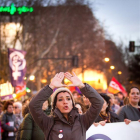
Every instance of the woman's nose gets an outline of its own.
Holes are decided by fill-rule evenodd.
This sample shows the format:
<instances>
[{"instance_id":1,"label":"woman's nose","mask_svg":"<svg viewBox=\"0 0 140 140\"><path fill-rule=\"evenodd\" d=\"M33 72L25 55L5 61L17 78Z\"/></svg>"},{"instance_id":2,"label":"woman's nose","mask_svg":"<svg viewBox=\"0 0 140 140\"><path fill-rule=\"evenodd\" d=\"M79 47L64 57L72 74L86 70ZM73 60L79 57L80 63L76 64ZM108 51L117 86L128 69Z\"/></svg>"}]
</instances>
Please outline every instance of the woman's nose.
<instances>
[{"instance_id":1,"label":"woman's nose","mask_svg":"<svg viewBox=\"0 0 140 140\"><path fill-rule=\"evenodd\" d=\"M65 99L64 98L64 103L68 103L69 102Z\"/></svg>"}]
</instances>

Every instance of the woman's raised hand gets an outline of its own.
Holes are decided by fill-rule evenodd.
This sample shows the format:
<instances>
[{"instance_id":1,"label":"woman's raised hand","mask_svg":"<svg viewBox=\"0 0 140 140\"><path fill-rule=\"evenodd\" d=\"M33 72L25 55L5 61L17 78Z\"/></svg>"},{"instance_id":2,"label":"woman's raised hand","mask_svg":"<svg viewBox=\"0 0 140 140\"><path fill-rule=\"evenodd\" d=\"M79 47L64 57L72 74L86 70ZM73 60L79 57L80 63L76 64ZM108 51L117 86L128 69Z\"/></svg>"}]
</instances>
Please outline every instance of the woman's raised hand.
<instances>
[{"instance_id":1,"label":"woman's raised hand","mask_svg":"<svg viewBox=\"0 0 140 140\"><path fill-rule=\"evenodd\" d=\"M64 78L64 72L59 72L61 73L57 73L52 80L49 86L49 87L53 89L56 88L63 87L67 85L62 84L62 82Z\"/></svg>"},{"instance_id":2,"label":"woman's raised hand","mask_svg":"<svg viewBox=\"0 0 140 140\"><path fill-rule=\"evenodd\" d=\"M85 86L82 82L76 75L73 71L73 75L68 72L67 71L64 75L68 80L72 82L73 83L67 86L78 86L80 88L86 87Z\"/></svg>"}]
</instances>

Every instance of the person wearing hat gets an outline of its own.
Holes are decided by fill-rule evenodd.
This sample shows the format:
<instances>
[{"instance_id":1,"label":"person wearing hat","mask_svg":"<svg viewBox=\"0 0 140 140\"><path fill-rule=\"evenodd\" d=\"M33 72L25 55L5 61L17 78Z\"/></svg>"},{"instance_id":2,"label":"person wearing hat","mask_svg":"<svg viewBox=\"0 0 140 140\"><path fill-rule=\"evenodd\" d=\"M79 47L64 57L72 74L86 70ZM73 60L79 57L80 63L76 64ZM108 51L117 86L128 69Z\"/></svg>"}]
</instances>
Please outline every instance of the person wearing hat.
<instances>
[{"instance_id":1,"label":"person wearing hat","mask_svg":"<svg viewBox=\"0 0 140 140\"><path fill-rule=\"evenodd\" d=\"M55 75L50 84L41 89L37 95L30 101L29 108L32 116L35 121L42 130L43 131L45 136L45 140L59 140L61 139L66 140L64 139L71 140L86 140L86 132L91 125L92 125L96 118L98 116L103 104L103 100L101 96L99 95L97 91L87 84L83 84L81 80L73 73L73 75L68 72L64 73L65 72L60 72ZM90 108L89 109L85 114L81 115L78 113L78 109L75 106L75 104L73 96L70 90L66 88L63 88L67 85L62 84L64 77L68 79L68 80L72 82L72 84L67 86L78 86L83 94L90 100L91 104ZM48 99L51 95L53 92L52 99L52 114L51 116L47 116L42 110L42 105L44 101ZM53 93L54 88L59 88L54 91Z\"/></svg>"}]
</instances>

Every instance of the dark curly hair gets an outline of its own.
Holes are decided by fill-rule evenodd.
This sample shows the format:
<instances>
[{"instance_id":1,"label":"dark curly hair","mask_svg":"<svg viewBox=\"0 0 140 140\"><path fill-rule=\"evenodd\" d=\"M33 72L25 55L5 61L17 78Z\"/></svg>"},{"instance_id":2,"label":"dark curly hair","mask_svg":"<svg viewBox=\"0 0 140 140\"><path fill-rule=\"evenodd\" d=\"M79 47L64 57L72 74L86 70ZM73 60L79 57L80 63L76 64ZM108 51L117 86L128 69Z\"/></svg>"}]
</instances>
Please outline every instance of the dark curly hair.
<instances>
[{"instance_id":1,"label":"dark curly hair","mask_svg":"<svg viewBox=\"0 0 140 140\"><path fill-rule=\"evenodd\" d=\"M7 110L8 106L11 105L13 106L13 102L9 101L6 101L4 104L3 109L4 111Z\"/></svg>"}]
</instances>

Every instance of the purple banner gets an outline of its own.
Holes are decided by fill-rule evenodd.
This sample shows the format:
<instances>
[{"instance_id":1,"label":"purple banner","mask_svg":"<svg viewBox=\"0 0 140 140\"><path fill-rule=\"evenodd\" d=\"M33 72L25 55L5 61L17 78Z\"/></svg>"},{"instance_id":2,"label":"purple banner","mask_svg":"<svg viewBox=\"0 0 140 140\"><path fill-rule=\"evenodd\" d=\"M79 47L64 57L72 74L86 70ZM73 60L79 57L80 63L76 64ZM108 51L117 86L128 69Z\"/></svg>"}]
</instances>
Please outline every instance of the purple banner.
<instances>
[{"instance_id":1,"label":"purple banner","mask_svg":"<svg viewBox=\"0 0 140 140\"><path fill-rule=\"evenodd\" d=\"M9 100L13 99L13 95L11 94L12 95L1 96L1 99L2 101Z\"/></svg>"},{"instance_id":2,"label":"purple banner","mask_svg":"<svg viewBox=\"0 0 140 140\"><path fill-rule=\"evenodd\" d=\"M9 63L10 69L10 73L11 83L13 87L19 86L23 86L24 84L24 78L26 71L26 62L25 58L26 52L24 51L14 49L10 49L9 47L8 52Z\"/></svg>"}]
</instances>

